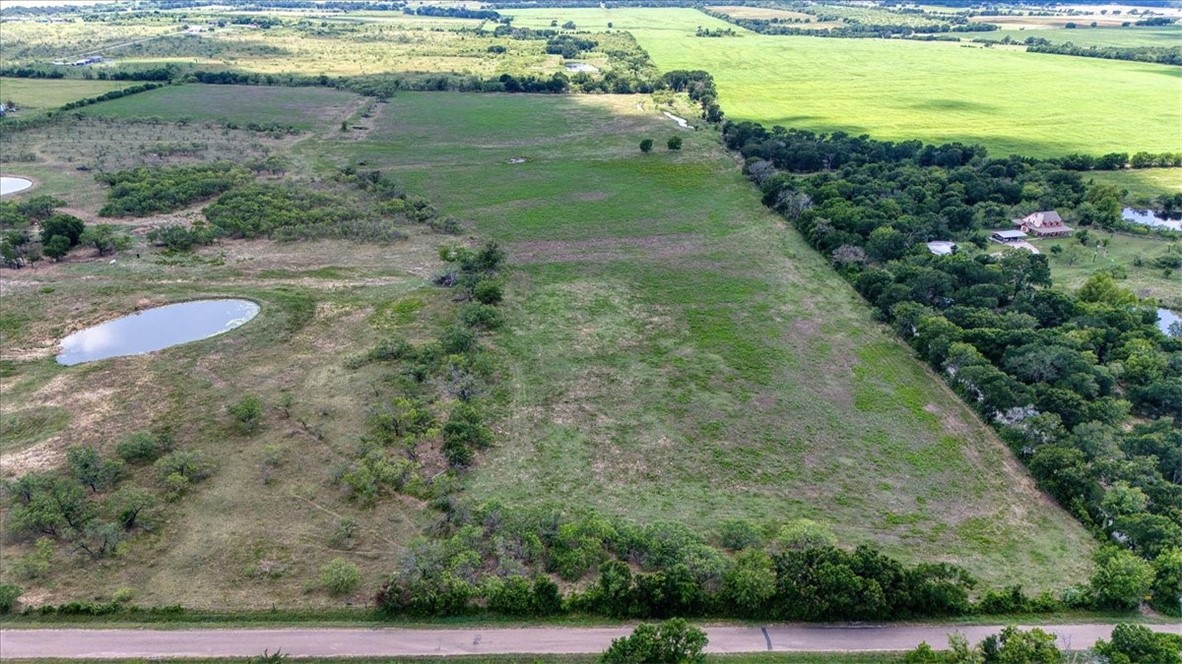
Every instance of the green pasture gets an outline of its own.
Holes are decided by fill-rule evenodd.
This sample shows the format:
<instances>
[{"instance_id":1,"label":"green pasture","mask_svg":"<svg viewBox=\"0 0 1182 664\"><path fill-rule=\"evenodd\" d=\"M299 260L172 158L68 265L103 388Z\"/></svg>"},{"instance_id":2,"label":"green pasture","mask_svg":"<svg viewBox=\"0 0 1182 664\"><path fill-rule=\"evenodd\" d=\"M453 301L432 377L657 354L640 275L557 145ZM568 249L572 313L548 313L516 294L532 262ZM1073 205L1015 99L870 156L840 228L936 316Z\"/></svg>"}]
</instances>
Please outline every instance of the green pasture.
<instances>
[{"instance_id":1,"label":"green pasture","mask_svg":"<svg viewBox=\"0 0 1182 664\"><path fill-rule=\"evenodd\" d=\"M498 391L498 440L466 483L468 500L594 509L640 522L667 519L688 523L709 536L728 517L774 524L805 516L830 523L845 544L872 542L907 560L957 561L987 580L1046 589L1085 577L1091 539L1070 517L1043 498L989 430L878 323L855 293L794 233L766 211L712 132L680 130L644 98L406 93L390 100L366 142L340 140L334 150L320 151L323 166L346 157L393 170L411 191L424 191L444 209L506 247L512 265L506 309L511 328L494 339L505 377ZM663 143L673 134L685 137L684 150L668 152ZM645 136L655 138L658 148L645 156L636 147Z\"/></svg>"},{"instance_id":2,"label":"green pasture","mask_svg":"<svg viewBox=\"0 0 1182 664\"><path fill-rule=\"evenodd\" d=\"M310 129L336 117L349 114L343 111L358 102L359 97L355 94L327 88L311 87L289 88L283 87L229 86L192 84L166 87L98 104L84 109L88 115L120 119L152 117L168 121L182 120L232 122L242 125L250 123L290 125L303 129Z\"/></svg>"},{"instance_id":3,"label":"green pasture","mask_svg":"<svg viewBox=\"0 0 1182 664\"><path fill-rule=\"evenodd\" d=\"M1131 202L1147 202L1163 194L1182 192L1182 168L1154 168L1150 169L1131 169L1119 171L1098 171L1085 174L1085 179L1092 179L1099 182L1112 184L1128 192L1127 200Z\"/></svg>"},{"instance_id":4,"label":"green pasture","mask_svg":"<svg viewBox=\"0 0 1182 664\"><path fill-rule=\"evenodd\" d=\"M1020 42L1030 37L1043 38L1055 43L1071 42L1079 46L1150 47L1173 47L1182 46L1182 26L1175 25L1162 27L1112 27L1065 29L1006 29L988 32L972 33L964 33L960 35L963 40L981 39L1000 40L1008 35L1012 40Z\"/></svg>"},{"instance_id":5,"label":"green pasture","mask_svg":"<svg viewBox=\"0 0 1182 664\"><path fill-rule=\"evenodd\" d=\"M23 113L57 109L66 103L116 90L133 86L137 82L64 79L29 79L2 77L0 81L0 102L12 101L18 108L18 117Z\"/></svg>"},{"instance_id":6,"label":"green pasture","mask_svg":"<svg viewBox=\"0 0 1182 664\"><path fill-rule=\"evenodd\" d=\"M1182 242L1163 239L1089 230L1088 246L1082 245L1077 238L1045 239L1036 242L1041 251L1048 255L1055 287L1067 290L1078 289L1089 276L1099 271L1116 270L1120 285L1131 290L1139 296L1156 301L1167 307L1182 308L1182 271L1174 270L1168 276L1162 268L1154 266L1154 260L1165 255L1182 256ZM1051 253L1050 249L1055 246L1063 248L1059 254Z\"/></svg>"},{"instance_id":7,"label":"green pasture","mask_svg":"<svg viewBox=\"0 0 1182 664\"><path fill-rule=\"evenodd\" d=\"M1090 58L1056 57L1007 49L982 49L944 42L768 36L742 31L734 38L694 38L695 27L735 27L691 9L614 9L510 10L522 25L547 26L551 18L575 21L579 29L600 30L607 26L631 31L661 69L705 69L714 75L727 117L820 131L841 130L886 139L921 139L933 142L960 141L982 143L995 153L1046 156L1074 152L1097 154L1115 151L1172 151L1182 148L1182 68Z\"/></svg>"}]
</instances>

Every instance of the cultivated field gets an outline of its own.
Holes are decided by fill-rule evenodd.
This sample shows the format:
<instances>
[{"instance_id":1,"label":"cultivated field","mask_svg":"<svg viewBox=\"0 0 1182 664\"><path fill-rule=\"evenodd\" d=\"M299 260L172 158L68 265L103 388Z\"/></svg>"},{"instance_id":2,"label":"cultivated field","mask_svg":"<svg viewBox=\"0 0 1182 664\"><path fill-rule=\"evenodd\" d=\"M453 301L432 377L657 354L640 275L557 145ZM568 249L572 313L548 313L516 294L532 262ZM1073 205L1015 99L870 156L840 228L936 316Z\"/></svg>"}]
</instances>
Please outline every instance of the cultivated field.
<instances>
[{"instance_id":1,"label":"cultivated field","mask_svg":"<svg viewBox=\"0 0 1182 664\"><path fill-rule=\"evenodd\" d=\"M996 153L1047 156L1068 152L1101 153L1174 150L1182 145L1182 107L1175 102L1182 89L1175 67L1089 58L1056 57L1003 50L961 48L955 43L927 43L898 40L834 39L758 35L740 30L740 37L724 39L693 38L695 27L722 28L735 26L688 9L647 10L643 9L512 10L523 25L548 24L551 17L575 21L580 28L602 30L610 20L616 29L630 29L661 69L704 69L714 74L727 117L807 129L870 133L874 138L980 142ZM1113 104L1113 99L1137 99L1137 104ZM1030 102L1053 98L1052 104Z\"/></svg>"},{"instance_id":2,"label":"cultivated field","mask_svg":"<svg viewBox=\"0 0 1182 664\"><path fill-rule=\"evenodd\" d=\"M955 560L986 579L1046 587L1081 577L1090 540L1068 516L1041 497L991 433L871 317L862 302L800 239L760 207L746 182L709 133L683 132L631 98L405 94L392 99L369 140L351 145L355 157L393 168L412 189L423 189L451 213L474 221L481 234L504 242L516 267L507 312L513 328L496 339L509 377L497 443L468 483L468 499L592 508L638 520L671 519L711 532L723 519L740 516L774 524L805 515L831 524L845 543L874 542L904 559ZM685 150L642 155L634 146L646 135L660 140L678 133L686 138Z\"/></svg>"}]
</instances>

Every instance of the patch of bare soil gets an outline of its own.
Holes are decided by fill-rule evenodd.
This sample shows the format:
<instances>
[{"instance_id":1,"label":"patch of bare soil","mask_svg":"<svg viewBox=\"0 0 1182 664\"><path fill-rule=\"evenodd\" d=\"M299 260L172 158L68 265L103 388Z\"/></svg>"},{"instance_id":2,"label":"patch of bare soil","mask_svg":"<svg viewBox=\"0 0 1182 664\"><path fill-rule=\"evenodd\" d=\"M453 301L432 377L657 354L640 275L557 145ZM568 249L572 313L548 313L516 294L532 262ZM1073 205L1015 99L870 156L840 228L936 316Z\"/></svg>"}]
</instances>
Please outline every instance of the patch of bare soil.
<instances>
[{"instance_id":1,"label":"patch of bare soil","mask_svg":"<svg viewBox=\"0 0 1182 664\"><path fill-rule=\"evenodd\" d=\"M617 238L571 241L538 241L515 244L510 250L511 260L515 263L536 263L578 261L583 262L605 262L639 256L650 258L676 258L701 252L704 246L700 238L694 235L680 235L652 236L633 238Z\"/></svg>"}]
</instances>

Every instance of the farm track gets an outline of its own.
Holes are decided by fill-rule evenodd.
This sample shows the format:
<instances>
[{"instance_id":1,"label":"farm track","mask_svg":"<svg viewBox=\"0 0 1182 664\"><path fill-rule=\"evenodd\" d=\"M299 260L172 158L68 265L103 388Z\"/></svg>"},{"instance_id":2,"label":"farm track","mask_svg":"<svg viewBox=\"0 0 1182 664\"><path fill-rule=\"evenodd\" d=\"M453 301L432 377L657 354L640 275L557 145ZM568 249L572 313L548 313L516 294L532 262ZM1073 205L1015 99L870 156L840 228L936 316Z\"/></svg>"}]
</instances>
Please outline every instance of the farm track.
<instances>
[{"instance_id":1,"label":"farm track","mask_svg":"<svg viewBox=\"0 0 1182 664\"><path fill-rule=\"evenodd\" d=\"M561 628L556 627L477 629L232 629L172 630L110 629L4 629L0 657L11 659L53 658L210 657L248 656L279 649L294 657L352 657L595 653L606 649L613 639L629 634L631 627ZM974 642L999 631L1001 626L865 626L722 626L706 628L709 640L707 651L716 653L775 652L854 652L899 651L915 648L922 641L941 648L950 634L958 631ZM1110 636L1112 624L1053 625L1043 629L1058 635L1060 647L1071 650L1085 649ZM1182 635L1182 624L1150 626L1157 631Z\"/></svg>"}]
</instances>

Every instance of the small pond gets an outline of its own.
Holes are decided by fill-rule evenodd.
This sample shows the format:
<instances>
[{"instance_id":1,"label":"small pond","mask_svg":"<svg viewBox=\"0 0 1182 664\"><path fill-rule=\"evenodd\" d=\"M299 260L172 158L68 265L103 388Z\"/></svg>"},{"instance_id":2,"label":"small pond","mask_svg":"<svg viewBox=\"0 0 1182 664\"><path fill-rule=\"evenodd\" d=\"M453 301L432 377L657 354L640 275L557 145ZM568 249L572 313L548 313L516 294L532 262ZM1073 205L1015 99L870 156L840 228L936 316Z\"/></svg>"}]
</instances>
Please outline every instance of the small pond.
<instances>
[{"instance_id":1,"label":"small pond","mask_svg":"<svg viewBox=\"0 0 1182 664\"><path fill-rule=\"evenodd\" d=\"M215 336L236 328L254 318L259 312L259 305L247 300L231 299L194 300L163 306L139 312L97 325L67 336L61 343L61 352L56 359L62 365L72 365L114 357L143 354L173 346Z\"/></svg>"},{"instance_id":2,"label":"small pond","mask_svg":"<svg viewBox=\"0 0 1182 664\"><path fill-rule=\"evenodd\" d=\"M1176 219L1171 219L1158 212L1151 210L1140 210L1132 208L1124 208L1122 211L1122 218L1126 221L1132 223L1154 227L1162 227L1178 231L1182 231L1182 220Z\"/></svg>"},{"instance_id":3,"label":"small pond","mask_svg":"<svg viewBox=\"0 0 1182 664\"><path fill-rule=\"evenodd\" d=\"M6 176L0 176L0 196L16 193L32 187L33 182L25 178Z\"/></svg>"},{"instance_id":4,"label":"small pond","mask_svg":"<svg viewBox=\"0 0 1182 664\"><path fill-rule=\"evenodd\" d=\"M1162 332L1168 335L1170 326L1174 323L1182 321L1182 315L1169 309L1157 308L1158 318L1157 325Z\"/></svg>"},{"instance_id":5,"label":"small pond","mask_svg":"<svg viewBox=\"0 0 1182 664\"><path fill-rule=\"evenodd\" d=\"M584 63L567 63L563 66L569 71L578 72L595 73L600 72L598 68L592 65Z\"/></svg>"}]
</instances>

